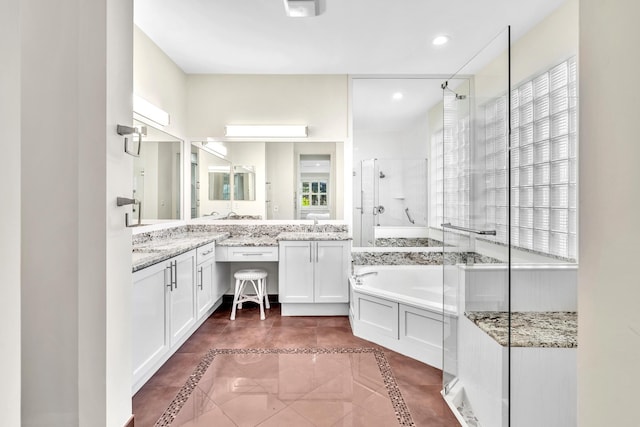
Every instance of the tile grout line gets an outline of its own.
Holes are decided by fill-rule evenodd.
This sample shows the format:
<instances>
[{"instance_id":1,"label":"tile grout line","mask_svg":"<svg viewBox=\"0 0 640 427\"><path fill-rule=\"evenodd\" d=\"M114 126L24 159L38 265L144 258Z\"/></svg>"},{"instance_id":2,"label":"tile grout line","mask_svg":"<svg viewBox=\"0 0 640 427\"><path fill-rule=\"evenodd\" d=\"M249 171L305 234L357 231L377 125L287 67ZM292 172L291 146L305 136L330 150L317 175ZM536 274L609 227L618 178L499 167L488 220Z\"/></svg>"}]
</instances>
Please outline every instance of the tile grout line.
<instances>
[{"instance_id":1,"label":"tile grout line","mask_svg":"<svg viewBox=\"0 0 640 427\"><path fill-rule=\"evenodd\" d=\"M415 427L411 415L403 398L388 361L382 350L375 348L326 348L310 347L308 348L267 348L245 349L210 349L193 371L184 385L155 424L155 427L170 427L172 423L217 355L250 354L346 354L369 353L373 354L384 382L391 403L400 426Z\"/></svg>"}]
</instances>

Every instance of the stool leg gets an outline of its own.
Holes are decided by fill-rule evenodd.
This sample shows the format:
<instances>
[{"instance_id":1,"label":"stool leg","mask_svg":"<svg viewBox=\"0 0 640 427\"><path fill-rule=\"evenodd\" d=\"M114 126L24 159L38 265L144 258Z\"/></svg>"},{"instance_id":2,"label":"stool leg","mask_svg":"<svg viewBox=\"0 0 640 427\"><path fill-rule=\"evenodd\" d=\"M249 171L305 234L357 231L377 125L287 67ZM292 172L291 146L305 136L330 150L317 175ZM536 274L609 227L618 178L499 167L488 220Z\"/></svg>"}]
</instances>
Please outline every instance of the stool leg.
<instances>
[{"instance_id":1,"label":"stool leg","mask_svg":"<svg viewBox=\"0 0 640 427\"><path fill-rule=\"evenodd\" d=\"M235 320L236 314L236 307L238 304L237 302L239 298L240 292L240 282L242 282L238 279L236 279L235 287L233 304L232 307L232 311L231 315L230 320Z\"/></svg>"},{"instance_id":2,"label":"stool leg","mask_svg":"<svg viewBox=\"0 0 640 427\"><path fill-rule=\"evenodd\" d=\"M251 299L259 305L260 311L260 319L263 320L265 319L263 296L264 295L263 290L262 279L251 280L255 293L255 299Z\"/></svg>"},{"instance_id":3,"label":"stool leg","mask_svg":"<svg viewBox=\"0 0 640 427\"><path fill-rule=\"evenodd\" d=\"M262 279L265 305L267 309L270 309L270 305L268 296L267 285L267 278L263 278L265 279Z\"/></svg>"}]
</instances>

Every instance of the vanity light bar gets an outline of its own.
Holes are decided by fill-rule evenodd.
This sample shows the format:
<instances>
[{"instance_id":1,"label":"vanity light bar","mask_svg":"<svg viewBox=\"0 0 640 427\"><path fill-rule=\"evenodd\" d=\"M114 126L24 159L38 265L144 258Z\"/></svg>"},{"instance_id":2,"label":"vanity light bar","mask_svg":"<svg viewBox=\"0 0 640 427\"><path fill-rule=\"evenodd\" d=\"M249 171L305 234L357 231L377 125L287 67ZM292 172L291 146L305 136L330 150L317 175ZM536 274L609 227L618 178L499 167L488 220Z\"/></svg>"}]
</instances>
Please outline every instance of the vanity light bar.
<instances>
[{"instance_id":1,"label":"vanity light bar","mask_svg":"<svg viewBox=\"0 0 640 427\"><path fill-rule=\"evenodd\" d=\"M169 113L156 106L138 95L134 94L133 97L133 111L138 114L150 120L159 125L164 126L168 126L170 122L170 117Z\"/></svg>"},{"instance_id":2,"label":"vanity light bar","mask_svg":"<svg viewBox=\"0 0 640 427\"><path fill-rule=\"evenodd\" d=\"M262 137L280 138L303 137L307 137L307 125L225 125L225 137L247 137L251 138Z\"/></svg>"},{"instance_id":3,"label":"vanity light bar","mask_svg":"<svg viewBox=\"0 0 640 427\"><path fill-rule=\"evenodd\" d=\"M226 157L228 153L227 147L225 146L221 143L213 141L202 142L202 146L210 151L211 151L216 155L222 158Z\"/></svg>"}]
</instances>

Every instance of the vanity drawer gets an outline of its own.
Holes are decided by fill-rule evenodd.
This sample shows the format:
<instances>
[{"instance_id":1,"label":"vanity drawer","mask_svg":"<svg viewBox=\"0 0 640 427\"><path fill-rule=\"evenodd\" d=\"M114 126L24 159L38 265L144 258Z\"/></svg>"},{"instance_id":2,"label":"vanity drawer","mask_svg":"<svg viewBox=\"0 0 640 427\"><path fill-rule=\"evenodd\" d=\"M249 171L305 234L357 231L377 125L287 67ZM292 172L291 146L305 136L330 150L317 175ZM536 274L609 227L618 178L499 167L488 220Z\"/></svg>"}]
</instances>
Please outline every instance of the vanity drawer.
<instances>
[{"instance_id":1,"label":"vanity drawer","mask_svg":"<svg viewBox=\"0 0 640 427\"><path fill-rule=\"evenodd\" d=\"M235 246L219 247L216 253L216 261L237 262L274 262L278 261L278 247L276 246L261 247L241 246L234 247Z\"/></svg>"},{"instance_id":2,"label":"vanity drawer","mask_svg":"<svg viewBox=\"0 0 640 427\"><path fill-rule=\"evenodd\" d=\"M198 264L213 258L215 257L215 243L214 242L201 246L196 249L196 259Z\"/></svg>"}]
</instances>

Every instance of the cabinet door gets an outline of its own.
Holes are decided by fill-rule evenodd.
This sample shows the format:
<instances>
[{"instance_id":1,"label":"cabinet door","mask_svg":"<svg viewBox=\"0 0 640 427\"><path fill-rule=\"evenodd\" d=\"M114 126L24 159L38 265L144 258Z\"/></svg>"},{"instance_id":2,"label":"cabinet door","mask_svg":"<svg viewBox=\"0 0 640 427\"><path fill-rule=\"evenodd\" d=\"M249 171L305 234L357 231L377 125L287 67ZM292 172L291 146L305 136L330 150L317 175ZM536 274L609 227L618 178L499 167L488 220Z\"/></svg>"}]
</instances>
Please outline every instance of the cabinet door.
<instances>
[{"instance_id":1,"label":"cabinet door","mask_svg":"<svg viewBox=\"0 0 640 427\"><path fill-rule=\"evenodd\" d=\"M135 272L133 276L132 303L132 326L133 378L135 384L169 349L169 339L165 326L165 319L168 305L166 300L169 280L169 262L163 262Z\"/></svg>"},{"instance_id":2,"label":"cabinet door","mask_svg":"<svg viewBox=\"0 0 640 427\"><path fill-rule=\"evenodd\" d=\"M170 292L170 342L172 347L178 342L195 322L195 270L196 252L193 250L173 258L174 263L174 284Z\"/></svg>"},{"instance_id":3,"label":"cabinet door","mask_svg":"<svg viewBox=\"0 0 640 427\"><path fill-rule=\"evenodd\" d=\"M279 251L279 301L285 303L306 303L314 301L313 280L314 261L312 255L312 242L298 241L287 241L280 243Z\"/></svg>"},{"instance_id":4,"label":"cabinet door","mask_svg":"<svg viewBox=\"0 0 640 427\"><path fill-rule=\"evenodd\" d=\"M316 245L315 249L314 260L316 264L314 276L315 282L315 288L314 295L316 303L340 303L349 301L348 288L348 278L349 262L348 255L349 241L319 241L313 244Z\"/></svg>"},{"instance_id":5,"label":"cabinet door","mask_svg":"<svg viewBox=\"0 0 640 427\"><path fill-rule=\"evenodd\" d=\"M207 311L213 304L213 269L214 261L210 260L198 265L196 271L196 290L197 318L198 319L205 315Z\"/></svg>"}]
</instances>

